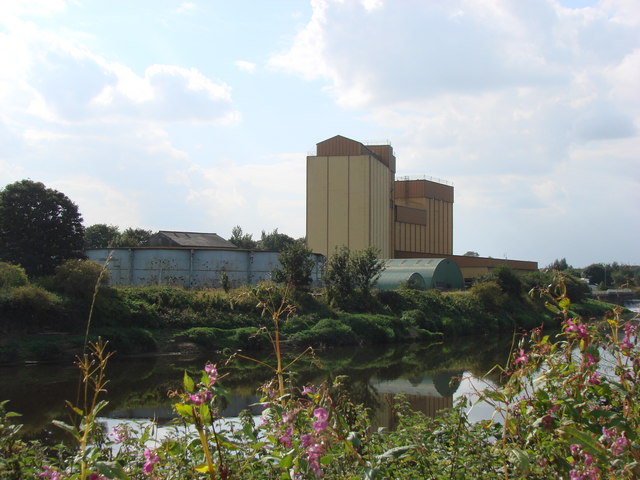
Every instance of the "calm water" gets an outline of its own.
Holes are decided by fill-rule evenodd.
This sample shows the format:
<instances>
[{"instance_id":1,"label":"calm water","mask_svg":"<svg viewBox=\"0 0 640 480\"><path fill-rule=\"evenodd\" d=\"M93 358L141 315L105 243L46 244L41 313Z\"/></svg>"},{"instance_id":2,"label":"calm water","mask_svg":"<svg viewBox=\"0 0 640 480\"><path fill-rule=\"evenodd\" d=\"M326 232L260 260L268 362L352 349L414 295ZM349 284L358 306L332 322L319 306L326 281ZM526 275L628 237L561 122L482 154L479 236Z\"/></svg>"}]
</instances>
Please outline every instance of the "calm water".
<instances>
[{"instance_id":1,"label":"calm water","mask_svg":"<svg viewBox=\"0 0 640 480\"><path fill-rule=\"evenodd\" d=\"M374 409L378 425L388 425L391 419L387 401L396 393L405 393L413 407L430 414L441 408L452 406L457 398L470 393L482 384L478 379L494 366L505 362L512 338L481 337L473 338L467 337L434 344L411 344L331 349L316 353L316 363L307 357L296 364L293 380L297 385L317 384L340 375L347 375L345 382L355 402L361 402ZM141 420L155 418L161 423L169 421L173 416L168 391L180 388L184 369L194 372L210 360L222 365L225 359L213 354L208 358L188 358L181 356L159 356L140 358L113 358L108 369L109 384L106 399L110 402L105 416L109 418ZM65 417L65 399L75 403L79 384L78 370L73 364L0 367L0 399L10 399L7 409L21 413L26 434L35 435L57 430L49 425L52 419ZM222 415L232 417L259 400L256 389L271 377L268 370L246 360L235 359L230 367L221 370L230 374L221 382L230 392L230 401ZM471 418L483 418L490 414L481 405L471 411ZM272 359L262 356L261 360L269 363Z\"/></svg>"}]
</instances>

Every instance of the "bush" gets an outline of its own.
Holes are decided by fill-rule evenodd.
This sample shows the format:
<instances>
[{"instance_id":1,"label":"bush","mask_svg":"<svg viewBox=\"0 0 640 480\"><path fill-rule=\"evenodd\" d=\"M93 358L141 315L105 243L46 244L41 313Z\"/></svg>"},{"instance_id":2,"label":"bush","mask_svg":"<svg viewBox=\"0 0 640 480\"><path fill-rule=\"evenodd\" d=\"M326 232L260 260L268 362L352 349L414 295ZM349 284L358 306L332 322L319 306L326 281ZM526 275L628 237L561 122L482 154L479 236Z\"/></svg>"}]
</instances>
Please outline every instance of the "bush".
<instances>
[{"instance_id":1,"label":"bush","mask_svg":"<svg viewBox=\"0 0 640 480\"><path fill-rule=\"evenodd\" d=\"M504 306L507 301L507 296L497 282L493 281L474 283L471 289L471 293L477 297L484 307L490 310L496 310Z\"/></svg>"},{"instance_id":2,"label":"bush","mask_svg":"<svg viewBox=\"0 0 640 480\"><path fill-rule=\"evenodd\" d=\"M22 267L4 262L0 262L0 289L24 286L28 284L28 278L25 271Z\"/></svg>"},{"instance_id":3,"label":"bush","mask_svg":"<svg viewBox=\"0 0 640 480\"><path fill-rule=\"evenodd\" d=\"M505 264L500 264L492 270L491 275L495 280L502 290L506 294L513 298L520 298L522 294L523 286L519 276L508 266Z\"/></svg>"},{"instance_id":4,"label":"bush","mask_svg":"<svg viewBox=\"0 0 640 480\"><path fill-rule=\"evenodd\" d=\"M44 327L54 327L59 324L63 316L60 308L61 302L57 296L36 285L25 285L11 289L0 296L0 316L3 320L0 329L8 330L25 331L40 329Z\"/></svg>"},{"instance_id":5,"label":"bush","mask_svg":"<svg viewBox=\"0 0 640 480\"><path fill-rule=\"evenodd\" d=\"M108 282L108 274L102 265L96 262L84 260L68 260L56 268L51 287L52 290L73 297L85 299L91 299L96 287L99 281L101 286L105 286Z\"/></svg>"}]
</instances>

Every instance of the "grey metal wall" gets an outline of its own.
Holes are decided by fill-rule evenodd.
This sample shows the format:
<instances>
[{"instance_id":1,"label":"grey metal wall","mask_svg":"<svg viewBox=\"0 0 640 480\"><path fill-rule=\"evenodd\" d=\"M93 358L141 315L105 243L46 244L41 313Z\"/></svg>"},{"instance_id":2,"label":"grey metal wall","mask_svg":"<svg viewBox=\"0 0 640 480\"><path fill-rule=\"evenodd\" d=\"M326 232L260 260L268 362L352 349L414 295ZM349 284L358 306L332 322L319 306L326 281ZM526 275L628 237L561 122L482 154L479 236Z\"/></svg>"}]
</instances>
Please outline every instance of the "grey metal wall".
<instances>
[{"instance_id":1,"label":"grey metal wall","mask_svg":"<svg viewBox=\"0 0 640 480\"><path fill-rule=\"evenodd\" d=\"M156 285L181 286L187 288L221 287L221 276L223 271L228 277L233 288L245 284L253 284L270 279L272 271L280 265L277 252L213 249L157 248L115 248L113 249L90 249L85 252L89 260L104 264L111 254L108 266L111 285L131 285L135 286ZM325 257L318 254L313 254L316 262L312 274L313 285L320 285L322 265Z\"/></svg>"}]
</instances>

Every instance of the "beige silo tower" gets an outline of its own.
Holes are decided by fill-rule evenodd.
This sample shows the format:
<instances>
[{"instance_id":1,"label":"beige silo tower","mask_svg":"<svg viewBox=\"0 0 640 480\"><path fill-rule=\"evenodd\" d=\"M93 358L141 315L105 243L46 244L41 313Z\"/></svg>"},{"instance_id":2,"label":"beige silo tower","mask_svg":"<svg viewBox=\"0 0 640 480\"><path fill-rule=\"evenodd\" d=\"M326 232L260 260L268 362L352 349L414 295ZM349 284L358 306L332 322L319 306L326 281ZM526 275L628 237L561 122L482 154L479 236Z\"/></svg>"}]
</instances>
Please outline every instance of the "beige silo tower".
<instances>
[{"instance_id":1,"label":"beige silo tower","mask_svg":"<svg viewBox=\"0 0 640 480\"><path fill-rule=\"evenodd\" d=\"M394 194L395 159L391 145L366 145L342 136L336 136L317 144L317 155L307 157L307 185L306 228L308 245L313 252L328 256L338 247L344 245L353 251L372 246L378 248L382 258L393 258Z\"/></svg>"}]
</instances>

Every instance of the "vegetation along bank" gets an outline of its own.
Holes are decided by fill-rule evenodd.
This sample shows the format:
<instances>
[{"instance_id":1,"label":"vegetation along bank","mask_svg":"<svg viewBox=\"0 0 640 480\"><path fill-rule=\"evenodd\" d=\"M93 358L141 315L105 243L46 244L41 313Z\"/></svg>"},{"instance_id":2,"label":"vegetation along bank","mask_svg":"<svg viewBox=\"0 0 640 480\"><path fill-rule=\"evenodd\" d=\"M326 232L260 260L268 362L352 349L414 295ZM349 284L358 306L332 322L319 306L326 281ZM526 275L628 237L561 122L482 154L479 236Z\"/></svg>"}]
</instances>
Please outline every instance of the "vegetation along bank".
<instances>
[{"instance_id":1,"label":"vegetation along bank","mask_svg":"<svg viewBox=\"0 0 640 480\"><path fill-rule=\"evenodd\" d=\"M506 334L539 326L559 327L560 317L545 308L545 298L535 294L536 289L550 284L554 273L540 273L517 277L508 267L501 267L466 291L442 292L436 290L418 291L402 287L394 291L375 291L375 272L365 277L357 272L358 259L373 252L355 252L344 263L344 269L328 263L325 288L291 287L297 282L286 269L273 276L282 283L266 283L234 289L189 290L164 286L132 287L108 287L106 273L99 264L82 260L70 260L57 267L52 275L30 280L21 267L0 262L0 364L27 361L58 361L73 358L81 351L87 331L90 339L104 337L120 355L134 354L270 348L269 334L273 329L273 321L262 311L265 303L280 304L285 294L290 305L281 319L280 333L283 342L293 347L377 344L433 340L443 336ZM586 284L570 275L564 275L564 281L575 313L587 318L601 316L611 305L590 298Z\"/></svg>"}]
</instances>

